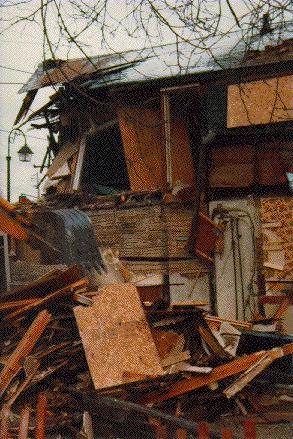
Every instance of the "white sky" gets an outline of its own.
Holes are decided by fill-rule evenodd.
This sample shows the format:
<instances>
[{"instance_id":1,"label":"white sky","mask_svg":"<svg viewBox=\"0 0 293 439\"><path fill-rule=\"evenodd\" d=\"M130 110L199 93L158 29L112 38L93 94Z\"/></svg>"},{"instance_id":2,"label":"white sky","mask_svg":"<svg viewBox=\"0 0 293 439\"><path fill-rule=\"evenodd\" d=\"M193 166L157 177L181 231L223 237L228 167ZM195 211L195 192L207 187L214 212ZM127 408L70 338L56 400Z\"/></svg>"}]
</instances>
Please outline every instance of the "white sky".
<instances>
[{"instance_id":1,"label":"white sky","mask_svg":"<svg viewBox=\"0 0 293 439\"><path fill-rule=\"evenodd\" d=\"M25 28L20 26L9 29L4 35L0 35L0 65L33 73L43 58L43 41L41 28L33 24L28 24ZM25 95L17 93L23 83L29 79L30 73L17 72L0 67L0 186L2 193L6 197L6 161L8 132L12 129L14 121ZM36 196L37 192L35 187L37 170L32 166L41 164L47 144L47 129L28 131L29 123L23 129L27 135L27 143L34 152L32 163L19 163L17 152L23 144L22 137L17 138L15 143L11 144L11 195L12 201L17 200L20 194L24 193ZM143 47L144 41L137 39L132 39L124 32L123 36L115 35L111 44L116 51L121 51ZM108 51L102 49L97 36L92 31L88 37L89 46L86 50L87 54L94 55ZM38 91L37 96L31 110L35 110L45 103L54 90L50 87ZM121 7L125 0L109 0L113 15L117 17L124 12ZM228 10L223 8L224 24L230 27L233 20ZM50 36L54 38L54 28L56 23L52 19L52 17L48 17L48 21ZM84 56L74 47L70 52L69 58ZM239 9L243 8L243 0L231 0ZM66 58L69 54L64 50L56 55L61 58ZM170 35L166 34L164 43L171 42ZM9 13L19 12L16 7L11 7ZM22 84L2 84L6 82L18 82ZM32 0L32 4L39 4L38 0ZM69 5L66 0L63 5Z\"/></svg>"}]
</instances>

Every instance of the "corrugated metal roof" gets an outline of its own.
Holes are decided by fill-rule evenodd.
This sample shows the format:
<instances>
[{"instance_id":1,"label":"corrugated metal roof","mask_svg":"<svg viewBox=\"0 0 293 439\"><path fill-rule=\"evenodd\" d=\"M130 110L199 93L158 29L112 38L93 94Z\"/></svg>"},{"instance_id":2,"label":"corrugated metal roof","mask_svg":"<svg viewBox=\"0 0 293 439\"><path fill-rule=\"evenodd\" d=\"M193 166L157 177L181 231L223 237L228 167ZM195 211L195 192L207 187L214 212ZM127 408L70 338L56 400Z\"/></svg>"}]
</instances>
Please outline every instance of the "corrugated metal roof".
<instances>
[{"instance_id":1,"label":"corrugated metal roof","mask_svg":"<svg viewBox=\"0 0 293 439\"><path fill-rule=\"evenodd\" d=\"M21 89L19 93L55 84L61 84L80 79L83 87L94 89L115 83L125 83L176 76L234 68L245 65L260 64L281 61L288 58L288 54L271 48L269 57L266 53L266 47L276 46L293 35L289 30L281 33L277 28L272 34L250 38L248 53L255 55L247 58L247 44L242 38L241 30L227 35L209 38L205 44L200 47L190 44L182 43L177 46L173 44L109 55L102 55L89 58L74 59L66 61L51 61L41 64L26 84Z\"/></svg>"},{"instance_id":2,"label":"corrugated metal roof","mask_svg":"<svg viewBox=\"0 0 293 439\"><path fill-rule=\"evenodd\" d=\"M35 72L28 81L18 92L21 93L48 86L67 83L82 77L88 78L87 77L93 74L105 75L110 74L114 71L119 71L129 67L134 63L125 60L124 57L119 54L112 55L105 55L88 58L73 59L65 61L61 60L48 60L45 62L40 64Z\"/></svg>"}]
</instances>

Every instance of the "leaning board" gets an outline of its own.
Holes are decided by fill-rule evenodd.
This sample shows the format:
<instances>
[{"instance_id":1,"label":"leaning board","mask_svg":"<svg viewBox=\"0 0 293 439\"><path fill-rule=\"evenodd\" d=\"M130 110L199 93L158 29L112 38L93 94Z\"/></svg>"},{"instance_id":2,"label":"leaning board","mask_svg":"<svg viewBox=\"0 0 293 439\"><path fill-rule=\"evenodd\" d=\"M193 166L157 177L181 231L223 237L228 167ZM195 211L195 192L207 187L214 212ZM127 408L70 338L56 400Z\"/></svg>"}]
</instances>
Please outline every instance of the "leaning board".
<instances>
[{"instance_id":1,"label":"leaning board","mask_svg":"<svg viewBox=\"0 0 293 439\"><path fill-rule=\"evenodd\" d=\"M112 284L99 288L96 296L92 297L94 304L90 307L79 306L74 308L74 312L92 379L96 390L116 386L135 381L135 374L138 380L145 375L154 376L163 374L159 358L140 300L136 287L131 284ZM127 378L128 374L133 378Z\"/></svg>"}]
</instances>

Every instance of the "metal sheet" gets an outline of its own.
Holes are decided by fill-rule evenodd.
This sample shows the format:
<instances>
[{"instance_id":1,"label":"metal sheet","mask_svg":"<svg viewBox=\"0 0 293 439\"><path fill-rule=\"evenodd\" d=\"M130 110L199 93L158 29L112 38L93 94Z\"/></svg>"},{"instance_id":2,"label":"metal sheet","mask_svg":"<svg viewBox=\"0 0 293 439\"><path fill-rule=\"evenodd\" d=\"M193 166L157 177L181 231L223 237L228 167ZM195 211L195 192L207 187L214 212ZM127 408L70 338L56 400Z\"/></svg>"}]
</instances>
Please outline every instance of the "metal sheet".
<instances>
[{"instance_id":1,"label":"metal sheet","mask_svg":"<svg viewBox=\"0 0 293 439\"><path fill-rule=\"evenodd\" d=\"M53 60L40 64L37 70L25 85L20 89L19 93L55 84L67 83L85 75L84 87L97 88L116 82L122 83L174 76L233 68L237 66L263 64L290 59L292 55L292 41L285 39L292 38L292 25L284 32L276 26L273 32L261 37L257 35L250 37L249 41L244 40L242 31L231 32L225 36L221 35L213 37L200 44L195 40L188 43L179 43L179 51L177 45L171 44L120 53L64 61L60 60ZM99 77L94 79L86 77L96 72Z\"/></svg>"}]
</instances>

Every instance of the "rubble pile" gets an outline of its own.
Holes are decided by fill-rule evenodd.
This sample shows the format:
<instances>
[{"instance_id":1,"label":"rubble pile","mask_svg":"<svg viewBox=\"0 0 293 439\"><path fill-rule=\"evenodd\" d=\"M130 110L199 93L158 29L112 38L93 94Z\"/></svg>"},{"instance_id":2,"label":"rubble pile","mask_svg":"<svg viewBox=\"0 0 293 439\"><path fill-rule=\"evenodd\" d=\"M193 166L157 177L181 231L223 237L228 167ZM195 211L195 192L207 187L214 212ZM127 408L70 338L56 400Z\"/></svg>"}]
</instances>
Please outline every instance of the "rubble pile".
<instances>
[{"instance_id":1,"label":"rubble pile","mask_svg":"<svg viewBox=\"0 0 293 439\"><path fill-rule=\"evenodd\" d=\"M232 430L226 429L218 432L208 428L207 422L218 422L230 418L246 420L247 437L256 437L250 419L259 422L290 421L290 410L287 406L291 403L293 339L275 331L274 319L263 319L259 322L228 321L211 315L199 306L182 302L173 307L163 303L143 303L135 286L129 283L121 283L104 285L94 290L80 268L74 266L63 270L58 269L24 287L0 295L0 350L1 438L95 438L99 437L142 438L233 437ZM293 300L288 295L288 305ZM279 309L278 320L282 314Z\"/></svg>"}]
</instances>

